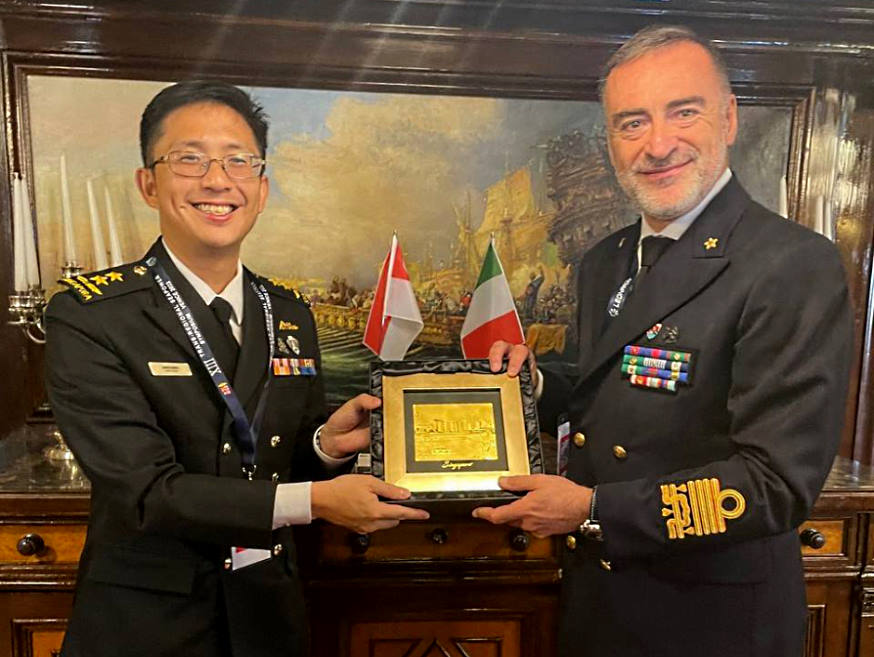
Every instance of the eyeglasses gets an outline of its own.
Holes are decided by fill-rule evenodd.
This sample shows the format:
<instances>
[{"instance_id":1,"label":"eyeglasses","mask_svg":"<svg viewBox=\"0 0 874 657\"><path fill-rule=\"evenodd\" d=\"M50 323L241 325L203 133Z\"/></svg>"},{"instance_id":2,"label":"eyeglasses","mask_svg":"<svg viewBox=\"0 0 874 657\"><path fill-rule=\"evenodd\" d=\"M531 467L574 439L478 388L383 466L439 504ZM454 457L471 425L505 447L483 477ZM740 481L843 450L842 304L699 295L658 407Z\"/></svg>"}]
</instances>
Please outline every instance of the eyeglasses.
<instances>
[{"instance_id":1,"label":"eyeglasses","mask_svg":"<svg viewBox=\"0 0 874 657\"><path fill-rule=\"evenodd\" d=\"M239 153L229 154L219 158L211 158L206 153L191 151L173 151L155 160L149 167L150 169L160 163L166 163L172 172L180 176L197 178L205 176L212 162L217 160L230 178L240 180L251 179L259 177L263 171L267 161L250 153Z\"/></svg>"}]
</instances>

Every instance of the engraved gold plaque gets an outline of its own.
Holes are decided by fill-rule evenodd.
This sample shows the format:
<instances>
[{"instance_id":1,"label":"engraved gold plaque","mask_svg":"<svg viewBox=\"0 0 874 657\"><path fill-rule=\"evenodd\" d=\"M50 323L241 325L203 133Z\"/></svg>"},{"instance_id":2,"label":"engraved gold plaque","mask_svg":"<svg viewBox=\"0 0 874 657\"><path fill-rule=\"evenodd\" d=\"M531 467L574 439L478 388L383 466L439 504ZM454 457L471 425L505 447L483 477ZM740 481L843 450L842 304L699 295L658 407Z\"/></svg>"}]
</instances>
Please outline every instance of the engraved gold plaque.
<instances>
[{"instance_id":1,"label":"engraved gold plaque","mask_svg":"<svg viewBox=\"0 0 874 657\"><path fill-rule=\"evenodd\" d=\"M492 405L488 403L473 403L447 404L413 404L414 446L414 457L416 461L475 460L497 460L497 438Z\"/></svg>"},{"instance_id":2,"label":"engraved gold plaque","mask_svg":"<svg viewBox=\"0 0 874 657\"><path fill-rule=\"evenodd\" d=\"M522 394L519 378L488 372L459 372L451 373L417 372L408 374L384 375L382 379L382 398L384 479L390 483L407 488L414 493L437 493L483 491L500 491L497 481L501 475L531 474L526 426L522 408Z\"/></svg>"}]
</instances>

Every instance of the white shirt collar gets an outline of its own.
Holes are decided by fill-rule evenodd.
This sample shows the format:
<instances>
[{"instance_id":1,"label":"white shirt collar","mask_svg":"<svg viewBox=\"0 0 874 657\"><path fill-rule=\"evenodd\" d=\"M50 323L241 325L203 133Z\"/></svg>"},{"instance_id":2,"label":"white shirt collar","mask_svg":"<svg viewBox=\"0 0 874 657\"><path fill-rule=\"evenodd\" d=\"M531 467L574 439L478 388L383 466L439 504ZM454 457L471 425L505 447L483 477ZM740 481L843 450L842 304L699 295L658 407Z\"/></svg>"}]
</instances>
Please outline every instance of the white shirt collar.
<instances>
[{"instance_id":1,"label":"white shirt collar","mask_svg":"<svg viewBox=\"0 0 874 657\"><path fill-rule=\"evenodd\" d=\"M698 217L717 194L722 190L732 177L732 171L727 167L708 193L697 206L685 214L672 221L659 233L655 232L644 218L641 218L641 228L639 244L645 237L652 235L658 235L676 240L680 238Z\"/></svg>"},{"instance_id":2,"label":"white shirt collar","mask_svg":"<svg viewBox=\"0 0 874 657\"><path fill-rule=\"evenodd\" d=\"M235 316L230 320L238 326L242 326L244 302L243 269L239 259L237 265L237 273L219 295L205 282L191 270L175 255L166 242L162 241L164 247L174 265L208 306L218 295L230 304Z\"/></svg>"}]
</instances>

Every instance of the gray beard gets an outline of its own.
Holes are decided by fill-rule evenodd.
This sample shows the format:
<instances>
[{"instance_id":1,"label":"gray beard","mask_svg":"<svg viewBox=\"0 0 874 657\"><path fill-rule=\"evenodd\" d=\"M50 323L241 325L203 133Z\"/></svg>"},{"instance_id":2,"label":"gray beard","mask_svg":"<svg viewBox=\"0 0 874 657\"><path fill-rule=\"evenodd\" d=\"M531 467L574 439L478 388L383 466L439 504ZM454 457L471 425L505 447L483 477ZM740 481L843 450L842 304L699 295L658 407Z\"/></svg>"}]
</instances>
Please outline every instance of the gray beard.
<instances>
[{"instance_id":1,"label":"gray beard","mask_svg":"<svg viewBox=\"0 0 874 657\"><path fill-rule=\"evenodd\" d=\"M719 164L711 170L697 168L694 173L694 180L682 197L668 204L658 200L657 196L644 187L635 177L635 173L630 169L617 174L617 179L624 192L645 216L660 221L670 221L687 213L696 207L712 188L722 171L725 154L716 160Z\"/></svg>"}]
</instances>

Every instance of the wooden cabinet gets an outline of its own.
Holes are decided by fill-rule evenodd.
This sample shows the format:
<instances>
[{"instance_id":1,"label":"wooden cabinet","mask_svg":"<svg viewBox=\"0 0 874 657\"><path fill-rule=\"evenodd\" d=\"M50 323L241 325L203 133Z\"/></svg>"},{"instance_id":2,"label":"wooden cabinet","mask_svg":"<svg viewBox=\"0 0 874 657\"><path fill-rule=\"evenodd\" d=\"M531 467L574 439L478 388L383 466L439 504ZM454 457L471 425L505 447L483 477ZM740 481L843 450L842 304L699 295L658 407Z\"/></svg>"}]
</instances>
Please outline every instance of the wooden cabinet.
<instances>
[{"instance_id":1,"label":"wooden cabinet","mask_svg":"<svg viewBox=\"0 0 874 657\"><path fill-rule=\"evenodd\" d=\"M858 620L858 657L874 657L874 517L873 517L867 528L867 544L865 552L865 562L860 584L859 599L860 610Z\"/></svg>"},{"instance_id":2,"label":"wooden cabinet","mask_svg":"<svg viewBox=\"0 0 874 657\"><path fill-rule=\"evenodd\" d=\"M88 509L88 497L80 494L66 495L40 495L8 494L0 496L0 655L19 657L51 657L58 654L71 609L77 562L84 540ZM26 538L36 542L34 554L22 554L30 551Z\"/></svg>"},{"instance_id":3,"label":"wooden cabinet","mask_svg":"<svg viewBox=\"0 0 874 657\"><path fill-rule=\"evenodd\" d=\"M799 529L803 537L808 531L808 539L814 545L802 545L802 552L805 568L808 611L808 621L804 657L844 657L853 653L855 618L858 614L857 592L865 536L861 529L867 526L868 518L866 514L849 514L839 517L827 510L819 512Z\"/></svg>"},{"instance_id":4,"label":"wooden cabinet","mask_svg":"<svg viewBox=\"0 0 874 657\"><path fill-rule=\"evenodd\" d=\"M359 623L352 628L349 657L509 657L520 655L520 627L518 621L512 620L489 621L485 620L465 621L413 621L393 624L379 623Z\"/></svg>"},{"instance_id":5,"label":"wooden cabinet","mask_svg":"<svg viewBox=\"0 0 874 657\"><path fill-rule=\"evenodd\" d=\"M560 578L556 540L538 539L512 528L496 527L463 518L406 525L365 537L323 523L299 529L297 537L312 627L313 657L548 657L556 653L556 624ZM77 560L83 544L89 504L87 492L70 484L68 471L30 456L16 466L28 471L16 479L6 469L0 485L0 657L49 657L58 651L72 603ZM874 473L839 459L808 522L799 529L809 544L802 546L809 610L805 657L874 657ZM30 550L26 537L41 538L42 548L33 554L21 554Z\"/></svg>"},{"instance_id":6,"label":"wooden cabinet","mask_svg":"<svg viewBox=\"0 0 874 657\"><path fill-rule=\"evenodd\" d=\"M838 458L810 517L799 530L803 543L802 547L809 612L804 657L874 657L874 519L874 472L872 468ZM865 603L865 596L872 598L867 612Z\"/></svg>"},{"instance_id":7,"label":"wooden cabinet","mask_svg":"<svg viewBox=\"0 0 874 657\"><path fill-rule=\"evenodd\" d=\"M302 568L307 581L307 596L313 624L313 657L345 656L378 657L464 657L554 655L559 574L554 540L537 538L511 528L492 526L466 519L405 525L364 538L330 525L320 525L298 532Z\"/></svg>"},{"instance_id":8,"label":"wooden cabinet","mask_svg":"<svg viewBox=\"0 0 874 657\"><path fill-rule=\"evenodd\" d=\"M51 462L44 458L41 451L46 445L45 432L38 426L4 442L0 458L0 597L0 657L50 657L58 653L72 606L73 592L79 556L84 544L89 508L88 484L73 462Z\"/></svg>"}]
</instances>

